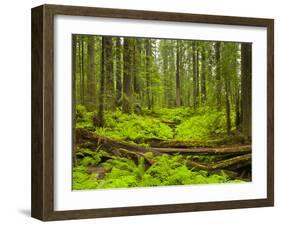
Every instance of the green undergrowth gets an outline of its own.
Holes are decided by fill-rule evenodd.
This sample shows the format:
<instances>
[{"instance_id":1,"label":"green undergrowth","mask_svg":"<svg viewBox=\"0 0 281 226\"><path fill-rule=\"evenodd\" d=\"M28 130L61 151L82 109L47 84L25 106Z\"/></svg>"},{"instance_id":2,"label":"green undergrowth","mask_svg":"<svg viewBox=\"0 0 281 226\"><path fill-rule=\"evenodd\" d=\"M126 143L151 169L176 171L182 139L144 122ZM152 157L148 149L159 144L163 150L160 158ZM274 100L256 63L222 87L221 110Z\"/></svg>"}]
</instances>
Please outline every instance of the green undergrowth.
<instances>
[{"instance_id":1,"label":"green undergrowth","mask_svg":"<svg viewBox=\"0 0 281 226\"><path fill-rule=\"evenodd\" d=\"M207 171L195 171L189 168L185 164L185 157L179 154L173 155L167 155L155 156L151 153L146 153L147 157L153 158L154 162L152 165L148 165L143 157L139 157L137 161L123 157L111 156L106 152L102 150L94 151L87 149L79 150L77 165L73 169L73 190L93 189L116 188L147 187L155 186L178 185L207 184L237 182L243 182L239 180L231 180L228 176L223 173L209 175ZM103 168L105 173L101 178L99 173L89 172L89 167L92 166ZM107 160L103 160L104 157Z\"/></svg>"},{"instance_id":2,"label":"green undergrowth","mask_svg":"<svg viewBox=\"0 0 281 226\"><path fill-rule=\"evenodd\" d=\"M231 138L226 133L226 119L224 110L218 111L209 107L202 107L195 110L191 108L179 108L171 109L163 108L152 111L145 109L144 108L141 115L133 114L125 114L118 110L111 112L105 112L105 126L101 128L93 126L92 119L96 112L88 112L84 106L78 105L76 109L76 128L85 128L95 132L99 135L119 140L123 140L129 142L144 146L149 146L149 141L154 139L162 141L166 141L173 140L194 142L195 146L201 143L203 144L200 146L207 146L218 145L231 142ZM231 115L231 120L233 126L234 124L234 113L232 110Z\"/></svg>"}]
</instances>

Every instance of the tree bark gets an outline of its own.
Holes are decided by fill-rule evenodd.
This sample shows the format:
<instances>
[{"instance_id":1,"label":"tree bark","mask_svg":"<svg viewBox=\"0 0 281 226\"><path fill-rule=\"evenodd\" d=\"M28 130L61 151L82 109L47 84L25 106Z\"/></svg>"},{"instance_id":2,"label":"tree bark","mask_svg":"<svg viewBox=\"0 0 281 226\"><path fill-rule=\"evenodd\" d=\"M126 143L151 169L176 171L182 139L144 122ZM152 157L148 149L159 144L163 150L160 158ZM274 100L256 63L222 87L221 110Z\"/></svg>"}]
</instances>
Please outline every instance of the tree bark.
<instances>
[{"instance_id":1,"label":"tree bark","mask_svg":"<svg viewBox=\"0 0 281 226\"><path fill-rule=\"evenodd\" d=\"M179 46L180 44L178 40L177 39L176 54L176 106L179 107L180 107L181 104L180 97L181 99L180 94L180 46Z\"/></svg>"},{"instance_id":2,"label":"tree bark","mask_svg":"<svg viewBox=\"0 0 281 226\"><path fill-rule=\"evenodd\" d=\"M117 107L120 107L122 102L122 81L121 66L122 60L121 62L122 53L121 55L122 51L121 39L118 36L116 39L116 56L115 54L116 60L116 98L115 102Z\"/></svg>"},{"instance_id":3,"label":"tree bark","mask_svg":"<svg viewBox=\"0 0 281 226\"><path fill-rule=\"evenodd\" d=\"M209 148L151 148L155 151L161 153L167 153L171 154L174 153L178 153L192 155L218 155L233 154L237 155L251 153L251 146L249 145L244 145L242 146L225 147Z\"/></svg>"},{"instance_id":4,"label":"tree bark","mask_svg":"<svg viewBox=\"0 0 281 226\"><path fill-rule=\"evenodd\" d=\"M124 38L124 44L123 63L123 102L122 109L124 113L131 113L132 111L132 104L133 88L132 59L133 53L132 49L133 45L133 40L130 38Z\"/></svg>"},{"instance_id":5,"label":"tree bark","mask_svg":"<svg viewBox=\"0 0 281 226\"><path fill-rule=\"evenodd\" d=\"M252 78L252 45L249 43L242 43L241 46L241 100L242 124L241 126L242 132L246 138L250 140L251 138L252 128L252 124L251 120L252 112L251 107L252 109L252 84L251 86Z\"/></svg>"},{"instance_id":6,"label":"tree bark","mask_svg":"<svg viewBox=\"0 0 281 226\"><path fill-rule=\"evenodd\" d=\"M222 99L221 94L222 89L221 80L221 48L221 44L220 42L216 42L215 45L216 64L216 95L217 107L219 111L221 108Z\"/></svg>"},{"instance_id":7,"label":"tree bark","mask_svg":"<svg viewBox=\"0 0 281 226\"><path fill-rule=\"evenodd\" d=\"M201 54L202 58L201 71L201 100L204 105L207 99L206 90L206 70L207 72L206 68L207 64L206 66L206 51L204 46L202 46L202 50Z\"/></svg>"},{"instance_id":8,"label":"tree bark","mask_svg":"<svg viewBox=\"0 0 281 226\"><path fill-rule=\"evenodd\" d=\"M196 162L190 160L186 160L186 165L189 167L207 171L212 171L220 169L228 169L238 164L244 163L250 161L251 161L252 157L251 154L246 154L244 155L238 156L225 160L215 163L209 165Z\"/></svg>"},{"instance_id":9,"label":"tree bark","mask_svg":"<svg viewBox=\"0 0 281 226\"><path fill-rule=\"evenodd\" d=\"M195 110L198 106L198 74L198 69L197 62L198 64L197 58L198 60L197 50L197 46L195 41L193 41L192 44L192 53L193 71L193 106Z\"/></svg>"},{"instance_id":10,"label":"tree bark","mask_svg":"<svg viewBox=\"0 0 281 226\"><path fill-rule=\"evenodd\" d=\"M113 67L113 63L112 44L112 38L110 37L103 37L104 39L104 69L106 85L106 92L105 90L106 98L106 109L109 110L114 110L115 106L114 97L115 96L114 91L114 84Z\"/></svg>"},{"instance_id":11,"label":"tree bark","mask_svg":"<svg viewBox=\"0 0 281 226\"><path fill-rule=\"evenodd\" d=\"M80 89L81 95L81 104L84 105L85 105L85 69L84 52L85 51L84 48L85 48L84 45L84 37L81 37L81 91Z\"/></svg>"},{"instance_id":12,"label":"tree bark","mask_svg":"<svg viewBox=\"0 0 281 226\"><path fill-rule=\"evenodd\" d=\"M96 90L95 67L94 50L95 46L94 37L92 36L88 36L88 46L87 44L88 50L88 56L87 75L87 103L90 107L96 105Z\"/></svg>"},{"instance_id":13,"label":"tree bark","mask_svg":"<svg viewBox=\"0 0 281 226\"><path fill-rule=\"evenodd\" d=\"M150 69L151 48L151 44L149 39L146 39L145 42L146 58L146 88L147 102L147 106L150 111L151 109L151 88L150 80L151 72L150 74L151 67Z\"/></svg>"},{"instance_id":14,"label":"tree bark","mask_svg":"<svg viewBox=\"0 0 281 226\"><path fill-rule=\"evenodd\" d=\"M211 170L222 169L227 168L236 164L244 162L249 162L247 161L251 160L252 156L251 154L244 154L246 155L237 156L230 159L224 160L220 162L216 163L215 163L209 167Z\"/></svg>"},{"instance_id":15,"label":"tree bark","mask_svg":"<svg viewBox=\"0 0 281 226\"><path fill-rule=\"evenodd\" d=\"M102 127L103 127L105 122L104 117L104 110L105 92L105 82L104 59L105 45L105 41L103 36L102 39L101 51L100 66L100 71L101 69L100 76L100 84L99 101L99 105L97 117L97 120L94 120L94 122L95 126Z\"/></svg>"},{"instance_id":16,"label":"tree bark","mask_svg":"<svg viewBox=\"0 0 281 226\"><path fill-rule=\"evenodd\" d=\"M72 123L73 121L72 128L72 148L73 146L72 153L72 165L75 166L76 164L76 138L75 134L76 120L76 74L77 56L77 35L72 35L72 57L72 107L73 105L72 114Z\"/></svg>"},{"instance_id":17,"label":"tree bark","mask_svg":"<svg viewBox=\"0 0 281 226\"><path fill-rule=\"evenodd\" d=\"M230 83L229 79L230 79L226 74L225 76L225 97L226 113L226 126L227 134L230 135L231 131L231 126L230 109L230 102L229 98L230 94L230 86L229 82Z\"/></svg>"}]
</instances>

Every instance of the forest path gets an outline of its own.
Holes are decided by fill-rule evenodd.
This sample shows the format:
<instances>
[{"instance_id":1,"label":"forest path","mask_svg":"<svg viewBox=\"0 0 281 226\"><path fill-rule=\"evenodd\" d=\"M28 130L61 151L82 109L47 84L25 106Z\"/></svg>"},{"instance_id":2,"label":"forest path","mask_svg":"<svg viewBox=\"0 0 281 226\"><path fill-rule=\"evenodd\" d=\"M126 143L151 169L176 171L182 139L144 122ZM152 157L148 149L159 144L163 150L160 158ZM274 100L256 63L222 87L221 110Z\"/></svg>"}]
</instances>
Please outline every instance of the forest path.
<instances>
[{"instance_id":1,"label":"forest path","mask_svg":"<svg viewBox=\"0 0 281 226\"><path fill-rule=\"evenodd\" d=\"M176 130L177 126L181 123L179 122L173 121L161 120L161 122L168 126L172 129L173 135L173 140L175 138L176 134Z\"/></svg>"}]
</instances>

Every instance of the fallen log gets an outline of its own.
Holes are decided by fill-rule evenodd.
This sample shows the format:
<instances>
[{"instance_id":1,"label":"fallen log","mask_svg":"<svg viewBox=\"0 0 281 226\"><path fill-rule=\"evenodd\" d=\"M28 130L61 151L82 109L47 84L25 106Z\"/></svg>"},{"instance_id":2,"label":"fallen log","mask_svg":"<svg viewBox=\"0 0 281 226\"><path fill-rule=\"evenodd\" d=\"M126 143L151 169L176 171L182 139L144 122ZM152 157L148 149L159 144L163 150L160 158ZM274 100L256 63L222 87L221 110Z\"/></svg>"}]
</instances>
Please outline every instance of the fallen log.
<instances>
[{"instance_id":1,"label":"fallen log","mask_svg":"<svg viewBox=\"0 0 281 226\"><path fill-rule=\"evenodd\" d=\"M102 149L109 151L113 150L114 149L125 149L130 151L141 152L145 153L146 152L151 152L155 154L155 155L159 155L162 154L151 148L147 148L139 146L122 141L116 140L109 138L103 137L96 134L85 129L76 129L76 143L81 144L80 147L87 147L93 149L97 148L102 145Z\"/></svg>"},{"instance_id":2,"label":"fallen log","mask_svg":"<svg viewBox=\"0 0 281 226\"><path fill-rule=\"evenodd\" d=\"M214 171L216 170L223 169L227 169L232 166L238 164L240 164L251 161L251 154L247 154L245 155L237 156L232 158L214 163L210 164L203 164L198 162L192 161L187 159L185 162L188 167L197 169L198 170Z\"/></svg>"},{"instance_id":3,"label":"fallen log","mask_svg":"<svg viewBox=\"0 0 281 226\"><path fill-rule=\"evenodd\" d=\"M218 155L233 154L238 155L251 153L251 146L249 145L245 145L241 146L222 147L214 148L150 148L153 150L157 152L170 154L173 153L177 153L193 155Z\"/></svg>"},{"instance_id":4,"label":"fallen log","mask_svg":"<svg viewBox=\"0 0 281 226\"><path fill-rule=\"evenodd\" d=\"M149 166L156 162L152 159L148 157L143 153L141 152L137 152L129 151L125 149L120 148L118 149L114 149L110 152L116 156L123 157L125 157L132 160L137 164L139 160L140 157L144 158L145 161Z\"/></svg>"},{"instance_id":5,"label":"fallen log","mask_svg":"<svg viewBox=\"0 0 281 226\"><path fill-rule=\"evenodd\" d=\"M234 171L247 167L251 166L251 158L250 160L238 163L234 165L229 167L229 170L233 170Z\"/></svg>"},{"instance_id":6,"label":"fallen log","mask_svg":"<svg viewBox=\"0 0 281 226\"><path fill-rule=\"evenodd\" d=\"M250 161L252 156L251 154L246 154L244 155L235 157L225 160L221 161L217 163L212 164L210 167L211 170L222 169L224 169L234 165L239 164Z\"/></svg>"},{"instance_id":7,"label":"fallen log","mask_svg":"<svg viewBox=\"0 0 281 226\"><path fill-rule=\"evenodd\" d=\"M234 135L234 136L211 139L202 143L202 141L194 140L185 141L175 140L169 140L158 142L156 142L152 141L147 143L152 147L161 148L183 148L198 147L202 146L207 147L214 147L226 145L233 145L237 144L242 145L250 144L243 136L239 135Z\"/></svg>"},{"instance_id":8,"label":"fallen log","mask_svg":"<svg viewBox=\"0 0 281 226\"><path fill-rule=\"evenodd\" d=\"M190 160L186 160L185 163L187 167L192 169L195 170L202 170L209 171L209 167L208 166L201 163Z\"/></svg>"},{"instance_id":9,"label":"fallen log","mask_svg":"<svg viewBox=\"0 0 281 226\"><path fill-rule=\"evenodd\" d=\"M138 146L130 143L100 136L96 134L85 129L76 129L76 140L77 144L83 144L79 146L89 147L93 149L98 147L101 145L104 150L120 149L119 148L131 151L146 153L144 152L151 152L156 155L167 154L171 154L178 153L192 155L222 155L229 154L242 155L251 153L251 145L233 146L229 147L205 148L150 148Z\"/></svg>"}]
</instances>

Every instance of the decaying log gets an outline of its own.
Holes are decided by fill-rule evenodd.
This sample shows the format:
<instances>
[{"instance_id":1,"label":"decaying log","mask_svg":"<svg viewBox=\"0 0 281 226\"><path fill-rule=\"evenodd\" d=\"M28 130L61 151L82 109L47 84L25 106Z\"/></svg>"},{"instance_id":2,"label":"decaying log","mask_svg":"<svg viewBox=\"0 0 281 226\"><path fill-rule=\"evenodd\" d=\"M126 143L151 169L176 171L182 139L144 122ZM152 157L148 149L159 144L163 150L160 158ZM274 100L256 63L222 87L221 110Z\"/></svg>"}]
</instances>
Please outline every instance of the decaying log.
<instances>
[{"instance_id":1,"label":"decaying log","mask_svg":"<svg viewBox=\"0 0 281 226\"><path fill-rule=\"evenodd\" d=\"M209 169L209 167L208 166L201 163L190 160L186 160L185 162L186 166L194 170L203 170L208 171Z\"/></svg>"},{"instance_id":2,"label":"decaying log","mask_svg":"<svg viewBox=\"0 0 281 226\"><path fill-rule=\"evenodd\" d=\"M145 153L139 152L135 152L131 151L121 148L117 149L112 149L112 151L111 151L115 156L124 157L125 157L132 160L137 164L140 157L144 158L145 162L149 165L153 165L151 164L155 163L155 160L151 159L144 154Z\"/></svg>"},{"instance_id":3,"label":"decaying log","mask_svg":"<svg viewBox=\"0 0 281 226\"><path fill-rule=\"evenodd\" d=\"M210 167L211 170L222 169L224 169L234 165L237 164L250 161L252 156L250 155L252 154L246 154L244 155L243 155L235 157L225 160L221 161L217 163L212 164Z\"/></svg>"},{"instance_id":4,"label":"decaying log","mask_svg":"<svg viewBox=\"0 0 281 226\"><path fill-rule=\"evenodd\" d=\"M250 160L241 162L238 163L229 167L229 169L234 171L247 167L251 166L251 158Z\"/></svg>"},{"instance_id":5,"label":"decaying log","mask_svg":"<svg viewBox=\"0 0 281 226\"><path fill-rule=\"evenodd\" d=\"M214 172L213 171L221 169L227 169L232 166L234 165L243 163L251 161L251 154L248 154L244 155L238 156L225 160L221 161L211 164L204 164L188 160L185 161L187 166L193 168L201 170L210 171Z\"/></svg>"},{"instance_id":6,"label":"decaying log","mask_svg":"<svg viewBox=\"0 0 281 226\"><path fill-rule=\"evenodd\" d=\"M122 141L118 141L113 139L100 136L96 134L85 129L76 129L76 141L80 143L77 144L85 143L84 144L79 146L85 147L92 148L92 149L97 148L102 145L102 149L107 150L105 151L110 151L114 149L125 149L130 151L139 152L143 152L143 153L147 152L151 152L155 154L155 155L159 155L162 154L156 151L151 148L146 148L142 147Z\"/></svg>"},{"instance_id":7,"label":"decaying log","mask_svg":"<svg viewBox=\"0 0 281 226\"><path fill-rule=\"evenodd\" d=\"M209 148L150 148L142 147L122 141L118 141L113 139L100 136L94 133L84 129L76 129L76 138L77 142L84 143L92 148L96 148L102 144L103 149L109 150L121 148L131 151L140 152L151 152L155 154L155 155L159 155L165 153L170 154L174 153L178 153L192 155L218 155L233 154L240 155L244 154L251 153L251 145L233 146L229 147ZM91 143L86 143L89 142Z\"/></svg>"},{"instance_id":8,"label":"decaying log","mask_svg":"<svg viewBox=\"0 0 281 226\"><path fill-rule=\"evenodd\" d=\"M233 135L233 136L217 139L206 141L202 146L202 141L195 140L185 141L172 140L157 142L152 141L147 143L152 147L161 148L183 148L200 147L204 146L205 147L213 147L222 146L226 144L229 145L238 145L236 144L243 145L250 144L243 136L239 135Z\"/></svg>"},{"instance_id":9,"label":"decaying log","mask_svg":"<svg viewBox=\"0 0 281 226\"><path fill-rule=\"evenodd\" d=\"M137 162L140 157L143 157L147 165L151 165L156 161L144 154L150 151L153 155L172 154L177 153L189 155L215 155L220 157L224 156L228 156L228 159L223 159L215 163L205 164L197 162L187 159L185 161L186 165L190 168L198 170L204 170L210 173L220 170L228 170L229 172L239 170L244 167L248 167L251 163L251 145L234 145L230 147L228 146L213 148L215 147L209 148L152 148L142 147L122 141L119 141L112 139L100 136L92 132L85 129L76 129L76 141L78 146L83 147L87 147L95 150L98 148L100 148L111 153L116 156L126 157L133 160ZM229 176L234 178L235 175Z\"/></svg>"},{"instance_id":10,"label":"decaying log","mask_svg":"<svg viewBox=\"0 0 281 226\"><path fill-rule=\"evenodd\" d=\"M241 146L222 147L216 148L150 148L157 152L164 153L178 153L192 155L216 155L235 154L237 155L251 153L251 146L249 145L245 145Z\"/></svg>"}]
</instances>

